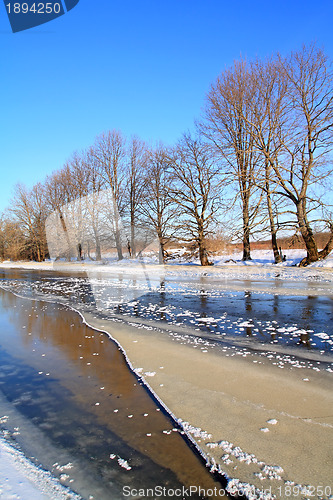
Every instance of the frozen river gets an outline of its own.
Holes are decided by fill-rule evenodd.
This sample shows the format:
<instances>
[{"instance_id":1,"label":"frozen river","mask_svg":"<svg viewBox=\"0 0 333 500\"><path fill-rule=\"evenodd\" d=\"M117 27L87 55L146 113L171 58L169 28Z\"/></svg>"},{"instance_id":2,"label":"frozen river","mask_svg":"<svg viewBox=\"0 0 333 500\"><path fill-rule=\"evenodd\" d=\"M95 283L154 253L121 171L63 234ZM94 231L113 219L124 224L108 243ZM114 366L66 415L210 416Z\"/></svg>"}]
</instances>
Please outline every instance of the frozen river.
<instances>
[{"instance_id":1,"label":"frozen river","mask_svg":"<svg viewBox=\"0 0 333 500\"><path fill-rule=\"evenodd\" d=\"M131 372L119 347L104 334L84 325L79 315L70 310L68 305L80 312L141 328L175 336L182 341L209 342L218 349L238 349L240 354L283 352L283 364L287 360L297 364L299 359L316 369L316 363L331 371L333 344L333 295L331 281L324 276L296 280L279 273L264 276L232 270L224 275L207 275L186 270L179 274L173 268L151 272L147 267L132 271L68 273L61 271L0 270L1 303L0 312L0 416L3 435L57 477L67 487L77 492L84 498L122 498L123 487L148 488L160 484L168 489L196 483L209 487L217 484L174 420L165 412L163 407L145 388L139 376Z\"/></svg>"},{"instance_id":2,"label":"frozen river","mask_svg":"<svg viewBox=\"0 0 333 500\"><path fill-rule=\"evenodd\" d=\"M22 299L0 288L0 435L19 448L33 461L59 478L61 483L86 499L106 500L124 498L123 491L136 491L158 486L170 491L191 485L221 486L208 471L198 453L184 435L178 425L144 387L140 378L130 371L121 350L106 335L83 324L80 316L62 305L35 300Z\"/></svg>"},{"instance_id":3,"label":"frozen river","mask_svg":"<svg viewBox=\"0 0 333 500\"><path fill-rule=\"evenodd\" d=\"M67 303L83 312L88 311L106 318L112 318L161 327L170 327L191 332L198 336L226 343L240 343L253 349L272 346L294 348L331 355L333 351L333 295L332 282L323 276L320 280L317 275L304 278L300 272L300 279L296 280L281 271L264 275L232 271L223 275L212 276L196 275L188 271L180 275L172 269L151 272L144 267L134 273L130 271L107 273L93 271L71 274L57 272L16 271L0 270L3 286L23 296L33 296Z\"/></svg>"}]
</instances>

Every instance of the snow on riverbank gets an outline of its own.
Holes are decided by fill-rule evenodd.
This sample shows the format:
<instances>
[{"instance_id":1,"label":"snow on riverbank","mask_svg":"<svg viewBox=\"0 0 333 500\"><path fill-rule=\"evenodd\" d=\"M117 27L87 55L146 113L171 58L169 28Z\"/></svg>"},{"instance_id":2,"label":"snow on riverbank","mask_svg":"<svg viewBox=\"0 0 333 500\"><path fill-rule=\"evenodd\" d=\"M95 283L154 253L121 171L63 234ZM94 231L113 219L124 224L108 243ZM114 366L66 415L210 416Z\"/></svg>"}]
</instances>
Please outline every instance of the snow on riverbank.
<instances>
[{"instance_id":1,"label":"snow on riverbank","mask_svg":"<svg viewBox=\"0 0 333 500\"><path fill-rule=\"evenodd\" d=\"M26 458L23 454L8 443L5 439L0 437L0 498L4 500L79 500L81 497L61 485L58 480L49 473L36 466Z\"/></svg>"},{"instance_id":2,"label":"snow on riverbank","mask_svg":"<svg viewBox=\"0 0 333 500\"><path fill-rule=\"evenodd\" d=\"M291 249L282 251L286 258L284 262L278 264L274 264L273 253L269 250L253 250L251 253L252 259L249 261L242 261L242 252L228 254L212 255L210 258L214 266L210 267L201 267L199 259L192 258L190 261L182 257L182 251L177 251L178 257L168 261L167 266L187 269L188 266L192 266L200 270L207 272L214 270L220 270L231 267L254 268L267 268L274 269L295 268L306 255L305 250L295 250ZM60 260L50 260L40 263L29 261L6 261L0 262L0 267L5 268L45 269L46 270L65 268L70 267L79 271L90 270L94 268L101 272L107 272L111 269L115 268L120 269L125 268L140 268L148 266L150 268L157 264L156 258L145 257L140 259L124 259L120 261L115 259L107 258L97 262L88 259L83 261L74 261L68 262ZM333 252L325 259L314 263L301 270L320 269L333 269ZM162 266L155 266L159 268Z\"/></svg>"}]
</instances>

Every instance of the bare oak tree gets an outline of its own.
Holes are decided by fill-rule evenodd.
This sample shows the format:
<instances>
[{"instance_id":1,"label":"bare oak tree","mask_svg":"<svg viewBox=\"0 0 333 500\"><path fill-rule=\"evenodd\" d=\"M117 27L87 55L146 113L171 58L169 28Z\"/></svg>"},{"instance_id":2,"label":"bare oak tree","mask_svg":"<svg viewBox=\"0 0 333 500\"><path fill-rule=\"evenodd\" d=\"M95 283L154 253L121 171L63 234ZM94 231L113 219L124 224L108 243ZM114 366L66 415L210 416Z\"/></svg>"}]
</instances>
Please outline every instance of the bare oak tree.
<instances>
[{"instance_id":1,"label":"bare oak tree","mask_svg":"<svg viewBox=\"0 0 333 500\"><path fill-rule=\"evenodd\" d=\"M170 167L172 171L172 183L170 189L170 197L178 207L178 220L177 227L183 239L194 240L198 248L200 261L202 266L210 265L206 245L206 238L212 234L212 226L216 223L216 219L220 205L219 200L221 193L222 179L217 165L214 161L210 148L198 138L192 138L190 134L185 134L175 149L170 161Z\"/></svg>"},{"instance_id":2,"label":"bare oak tree","mask_svg":"<svg viewBox=\"0 0 333 500\"><path fill-rule=\"evenodd\" d=\"M252 111L249 105L255 90L253 85L249 85L249 73L248 66L245 61L235 62L234 67L221 74L213 84L207 96L207 102L204 114L204 119L199 126L205 137L209 139L213 145L218 158L223 161L225 165L224 169L238 186L237 193L241 201L242 219L243 261L251 260L250 247L250 238L251 230L260 207L261 199L255 199L254 192L259 195L255 181L255 170L258 160L258 154L253 147L253 139L248 126L252 119ZM244 116L248 117L248 122L244 122ZM250 203L254 200L254 204Z\"/></svg>"},{"instance_id":3,"label":"bare oak tree","mask_svg":"<svg viewBox=\"0 0 333 500\"><path fill-rule=\"evenodd\" d=\"M170 196L170 190L171 176L168 170L169 162L168 155L165 147L160 145L149 152L148 160L145 165L144 184L142 200L139 208L141 223L151 227L154 232L157 236L159 245L159 263L164 263L166 255L165 246L170 239L174 231L175 221L175 208L174 203Z\"/></svg>"},{"instance_id":4,"label":"bare oak tree","mask_svg":"<svg viewBox=\"0 0 333 500\"><path fill-rule=\"evenodd\" d=\"M281 78L285 79L287 86L286 96L290 104L290 120L293 125L293 134L285 134L282 123L280 139L282 152L279 163L273 163L273 168L279 193L290 200L294 205L299 229L307 250L307 257L301 262L302 266L324 258L333 250L333 224L329 225L331 233L329 240L322 250L318 250L309 218L309 213L316 203L315 194L310 191L324 179L332 176L333 102L333 80L332 65L323 52L314 45L310 45L284 59L280 57L281 69Z\"/></svg>"},{"instance_id":5,"label":"bare oak tree","mask_svg":"<svg viewBox=\"0 0 333 500\"><path fill-rule=\"evenodd\" d=\"M47 254L47 248L45 231L46 207L44 193L44 187L39 182L29 191L25 186L18 184L9 210L14 216L19 223L25 237L25 248L31 260L35 260L39 262L44 261Z\"/></svg>"},{"instance_id":6,"label":"bare oak tree","mask_svg":"<svg viewBox=\"0 0 333 500\"><path fill-rule=\"evenodd\" d=\"M124 210L125 199L124 195L125 189L125 157L126 153L125 144L125 139L119 131L113 130L99 136L91 150L91 154L98 162L100 166L100 174L106 185L110 191L110 200L111 206L109 212L109 220L111 224L119 261L123 258L121 226L121 216Z\"/></svg>"},{"instance_id":7,"label":"bare oak tree","mask_svg":"<svg viewBox=\"0 0 333 500\"><path fill-rule=\"evenodd\" d=\"M126 202L125 213L129 215L130 239L128 245L130 256L135 257L137 252L136 237L136 232L139 221L139 208L142 201L144 183L145 167L148 160L148 154L146 144L137 137L135 136L131 138L128 150L128 159L129 167L127 171Z\"/></svg>"}]
</instances>

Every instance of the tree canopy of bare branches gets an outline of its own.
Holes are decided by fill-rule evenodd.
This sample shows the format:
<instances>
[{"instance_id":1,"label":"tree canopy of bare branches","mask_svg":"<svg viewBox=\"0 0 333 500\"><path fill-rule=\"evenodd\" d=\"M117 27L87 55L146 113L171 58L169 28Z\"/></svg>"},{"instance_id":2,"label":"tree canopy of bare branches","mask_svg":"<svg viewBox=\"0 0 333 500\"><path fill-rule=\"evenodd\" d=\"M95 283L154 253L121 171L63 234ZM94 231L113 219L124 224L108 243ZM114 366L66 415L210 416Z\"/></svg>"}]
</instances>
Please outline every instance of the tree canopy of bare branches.
<instances>
[{"instance_id":1,"label":"tree canopy of bare branches","mask_svg":"<svg viewBox=\"0 0 333 500\"><path fill-rule=\"evenodd\" d=\"M194 138L189 134L185 134L171 156L169 167L172 173L169 196L177 207L178 217L177 229L180 233L182 238L195 241L198 247L201 265L206 266L210 264L207 252L206 243L207 237L213 234L212 228L217 221L217 217L220 206L221 188L223 181L218 166L214 161L210 148L200 138Z\"/></svg>"}]
</instances>

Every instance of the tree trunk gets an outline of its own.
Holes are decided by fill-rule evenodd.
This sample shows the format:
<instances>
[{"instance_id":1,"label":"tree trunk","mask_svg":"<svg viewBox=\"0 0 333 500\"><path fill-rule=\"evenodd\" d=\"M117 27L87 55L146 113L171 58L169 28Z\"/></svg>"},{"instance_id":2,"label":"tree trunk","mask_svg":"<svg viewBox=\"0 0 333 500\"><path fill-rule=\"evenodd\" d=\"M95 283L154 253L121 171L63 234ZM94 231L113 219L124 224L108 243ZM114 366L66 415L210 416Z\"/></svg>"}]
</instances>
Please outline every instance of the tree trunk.
<instances>
[{"instance_id":1,"label":"tree trunk","mask_svg":"<svg viewBox=\"0 0 333 500\"><path fill-rule=\"evenodd\" d=\"M131 252L133 257L136 257L135 237L135 229L134 214L131 213Z\"/></svg>"},{"instance_id":2,"label":"tree trunk","mask_svg":"<svg viewBox=\"0 0 333 500\"><path fill-rule=\"evenodd\" d=\"M119 228L116 228L115 235L116 247L118 256L118 260L122 260L123 258L122 248L121 239Z\"/></svg>"},{"instance_id":3,"label":"tree trunk","mask_svg":"<svg viewBox=\"0 0 333 500\"><path fill-rule=\"evenodd\" d=\"M331 223L330 224L330 229L331 233L328 241L324 248L324 249L319 252L319 259L321 260L325 258L330 254L333 249L333 222Z\"/></svg>"},{"instance_id":4,"label":"tree trunk","mask_svg":"<svg viewBox=\"0 0 333 500\"><path fill-rule=\"evenodd\" d=\"M203 228L203 223L200 221L198 221L199 228L198 229L198 241L197 239L199 250L199 254L200 262L202 266L208 266L213 264L209 261L205 243L205 240Z\"/></svg>"},{"instance_id":5,"label":"tree trunk","mask_svg":"<svg viewBox=\"0 0 333 500\"><path fill-rule=\"evenodd\" d=\"M265 184L266 194L267 206L270 224L271 240L274 257L275 264L282 262L282 257L279 251L277 243L277 233L275 225L273 210L272 205L270 185L270 180L271 168L268 160L266 157L265 166Z\"/></svg>"},{"instance_id":6,"label":"tree trunk","mask_svg":"<svg viewBox=\"0 0 333 500\"><path fill-rule=\"evenodd\" d=\"M100 240L97 232L93 231L95 232L95 236L96 252L96 261L101 261L102 257L101 256L101 249Z\"/></svg>"},{"instance_id":7,"label":"tree trunk","mask_svg":"<svg viewBox=\"0 0 333 500\"><path fill-rule=\"evenodd\" d=\"M249 209L248 207L249 201L247 193L244 193L243 204L243 256L242 260L244 261L251 260L250 249L250 228Z\"/></svg>"},{"instance_id":8,"label":"tree trunk","mask_svg":"<svg viewBox=\"0 0 333 500\"><path fill-rule=\"evenodd\" d=\"M119 222L120 220L117 203L116 202L114 194L113 193L112 199L113 207L114 227L114 234L117 252L118 256L118 260L122 260L123 259L122 246L121 239L120 224Z\"/></svg>"},{"instance_id":9,"label":"tree trunk","mask_svg":"<svg viewBox=\"0 0 333 500\"><path fill-rule=\"evenodd\" d=\"M277 241L277 233L275 225L274 217L273 213L271 200L269 191L267 191L267 203L269 218L270 223L271 241L275 264L282 262L282 257L279 251Z\"/></svg>"},{"instance_id":10,"label":"tree trunk","mask_svg":"<svg viewBox=\"0 0 333 500\"><path fill-rule=\"evenodd\" d=\"M243 219L243 256L242 260L244 261L251 260L250 249L250 229L248 223L248 219L247 217L247 221Z\"/></svg>"},{"instance_id":11,"label":"tree trunk","mask_svg":"<svg viewBox=\"0 0 333 500\"><path fill-rule=\"evenodd\" d=\"M159 234L159 264L164 264L165 262L165 254L164 243L163 239Z\"/></svg>"},{"instance_id":12,"label":"tree trunk","mask_svg":"<svg viewBox=\"0 0 333 500\"><path fill-rule=\"evenodd\" d=\"M297 217L298 223L302 237L306 247L307 252L307 256L300 262L300 267L304 267L308 265L313 262L319 261L319 255L317 245L315 240L313 234L311 227L307 224L304 209L304 204L303 200L299 200L297 204Z\"/></svg>"},{"instance_id":13,"label":"tree trunk","mask_svg":"<svg viewBox=\"0 0 333 500\"><path fill-rule=\"evenodd\" d=\"M208 258L206 249L204 245L199 243L199 255L200 261L202 266L207 266L212 265Z\"/></svg>"},{"instance_id":14,"label":"tree trunk","mask_svg":"<svg viewBox=\"0 0 333 500\"><path fill-rule=\"evenodd\" d=\"M67 249L66 253L67 255L67 259L70 263L71 259L71 245L68 233L67 227L65 222L64 217L60 209L61 208L58 208L58 212L62 228L64 232L66 240L67 245Z\"/></svg>"}]
</instances>

